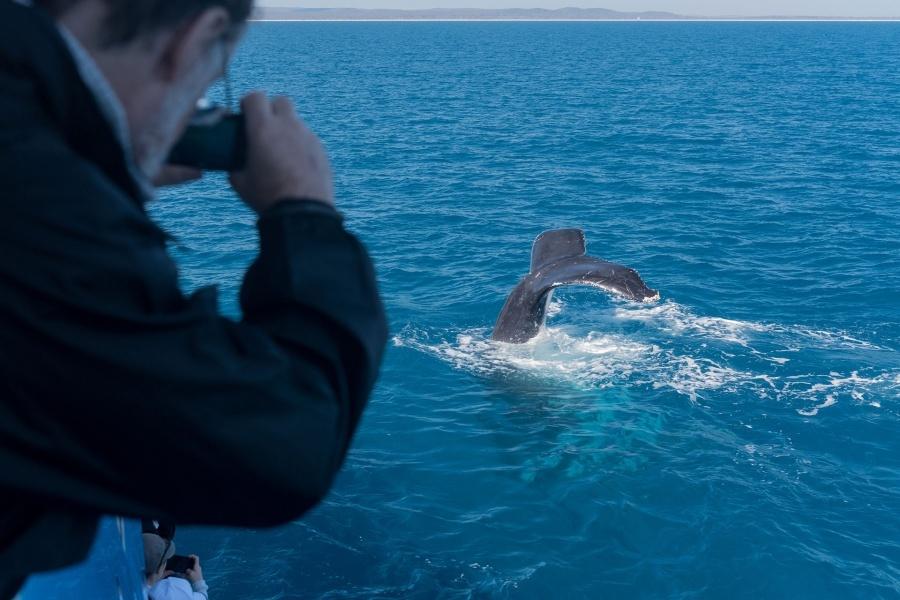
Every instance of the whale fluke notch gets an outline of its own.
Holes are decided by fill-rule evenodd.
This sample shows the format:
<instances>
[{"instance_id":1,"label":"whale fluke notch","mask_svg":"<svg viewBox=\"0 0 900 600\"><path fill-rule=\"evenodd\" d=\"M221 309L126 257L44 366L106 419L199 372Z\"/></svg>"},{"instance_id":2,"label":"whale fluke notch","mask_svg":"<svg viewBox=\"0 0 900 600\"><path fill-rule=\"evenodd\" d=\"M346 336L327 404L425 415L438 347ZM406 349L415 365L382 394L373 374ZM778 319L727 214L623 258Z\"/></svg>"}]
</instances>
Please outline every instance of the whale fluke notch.
<instances>
[{"instance_id":1,"label":"whale fluke notch","mask_svg":"<svg viewBox=\"0 0 900 600\"><path fill-rule=\"evenodd\" d=\"M586 255L586 243L583 231L579 229L569 228L542 232L535 240L532 249L531 270L512 291L499 315L492 334L493 340L515 343L523 343L536 336L544 323L547 305L555 288L565 285L590 285L635 301L650 301L659 298L658 292L647 287L636 271L630 268Z\"/></svg>"},{"instance_id":2,"label":"whale fluke notch","mask_svg":"<svg viewBox=\"0 0 900 600\"><path fill-rule=\"evenodd\" d=\"M546 265L567 258L586 255L586 243L584 231L572 228L546 231L537 236L533 244L530 270L533 274Z\"/></svg>"}]
</instances>

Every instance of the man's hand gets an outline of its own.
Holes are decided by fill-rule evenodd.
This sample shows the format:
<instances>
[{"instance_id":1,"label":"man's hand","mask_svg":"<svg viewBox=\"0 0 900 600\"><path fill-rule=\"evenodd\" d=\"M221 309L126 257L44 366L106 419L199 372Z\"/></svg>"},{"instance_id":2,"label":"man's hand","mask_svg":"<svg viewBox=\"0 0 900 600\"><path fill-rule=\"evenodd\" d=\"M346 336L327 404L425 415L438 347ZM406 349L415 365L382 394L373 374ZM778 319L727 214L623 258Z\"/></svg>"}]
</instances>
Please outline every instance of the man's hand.
<instances>
[{"instance_id":1,"label":"man's hand","mask_svg":"<svg viewBox=\"0 0 900 600\"><path fill-rule=\"evenodd\" d=\"M202 171L196 168L173 165L164 165L152 182L155 187L161 187L181 184L199 180L203 175Z\"/></svg>"},{"instance_id":2,"label":"man's hand","mask_svg":"<svg viewBox=\"0 0 900 600\"><path fill-rule=\"evenodd\" d=\"M247 164L244 170L231 174L231 183L244 201L252 208L259 213L285 199L307 199L320 201L330 205L334 203L331 167L323 147L317 136L298 117L290 100L281 96L270 101L262 92L255 92L244 98L242 104L246 125L248 147Z\"/></svg>"},{"instance_id":3,"label":"man's hand","mask_svg":"<svg viewBox=\"0 0 900 600\"><path fill-rule=\"evenodd\" d=\"M193 554L189 557L194 559L194 567L190 568L185 571L186 578L193 584L199 582L203 580L203 575L199 557Z\"/></svg>"}]
</instances>

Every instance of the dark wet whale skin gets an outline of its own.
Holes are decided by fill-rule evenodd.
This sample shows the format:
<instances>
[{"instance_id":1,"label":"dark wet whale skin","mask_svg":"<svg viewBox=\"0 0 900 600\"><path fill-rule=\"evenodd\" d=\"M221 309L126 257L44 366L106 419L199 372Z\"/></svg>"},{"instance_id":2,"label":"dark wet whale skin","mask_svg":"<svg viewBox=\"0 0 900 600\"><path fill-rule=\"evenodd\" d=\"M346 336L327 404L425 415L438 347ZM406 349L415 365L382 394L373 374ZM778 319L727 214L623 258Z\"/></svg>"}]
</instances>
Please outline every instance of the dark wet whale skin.
<instances>
[{"instance_id":1,"label":"dark wet whale skin","mask_svg":"<svg viewBox=\"0 0 900 600\"><path fill-rule=\"evenodd\" d=\"M624 266L584 255L583 234L578 230L559 230L542 233L536 240L533 255L536 260L547 260L522 279L512 291L498 317L492 335L493 340L514 343L524 343L537 335L545 320L547 306L554 288L566 285L592 285L632 300L645 302L658 298L658 292L649 288L635 270ZM553 261L552 257L554 240L547 237L557 235L560 242L560 254L570 254ZM573 247L572 235L581 235L581 247ZM571 256L574 251L579 255Z\"/></svg>"}]
</instances>

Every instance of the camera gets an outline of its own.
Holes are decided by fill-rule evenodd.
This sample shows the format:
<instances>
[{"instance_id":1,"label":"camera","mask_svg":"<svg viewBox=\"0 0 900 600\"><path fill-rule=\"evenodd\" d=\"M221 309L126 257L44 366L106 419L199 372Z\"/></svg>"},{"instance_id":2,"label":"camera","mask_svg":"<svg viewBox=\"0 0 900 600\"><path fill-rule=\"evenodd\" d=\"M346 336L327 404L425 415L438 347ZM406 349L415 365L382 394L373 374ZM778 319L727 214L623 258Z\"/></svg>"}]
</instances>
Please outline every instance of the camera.
<instances>
[{"instance_id":1,"label":"camera","mask_svg":"<svg viewBox=\"0 0 900 600\"><path fill-rule=\"evenodd\" d=\"M191 557L178 555L173 555L166 563L166 570L170 570L177 574L184 574L189 569L193 569L195 566L195 559Z\"/></svg>"},{"instance_id":2,"label":"camera","mask_svg":"<svg viewBox=\"0 0 900 600\"><path fill-rule=\"evenodd\" d=\"M241 170L246 162L246 133L243 113L233 114L218 106L205 104L198 107L185 132L170 152L167 162L171 164L208 170L232 172Z\"/></svg>"}]
</instances>

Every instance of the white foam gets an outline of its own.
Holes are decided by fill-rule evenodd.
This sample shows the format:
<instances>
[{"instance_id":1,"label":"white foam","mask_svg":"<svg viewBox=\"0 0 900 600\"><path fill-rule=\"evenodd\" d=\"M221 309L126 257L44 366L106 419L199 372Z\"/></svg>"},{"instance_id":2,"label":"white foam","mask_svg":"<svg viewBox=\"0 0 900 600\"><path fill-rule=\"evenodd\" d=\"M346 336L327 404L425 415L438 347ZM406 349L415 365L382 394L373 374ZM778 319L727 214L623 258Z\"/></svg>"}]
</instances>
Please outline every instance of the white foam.
<instances>
[{"instance_id":1,"label":"white foam","mask_svg":"<svg viewBox=\"0 0 900 600\"><path fill-rule=\"evenodd\" d=\"M553 297L547 305L546 310L546 316L548 319L553 317L559 314L563 310L564 306L564 302Z\"/></svg>"},{"instance_id":2,"label":"white foam","mask_svg":"<svg viewBox=\"0 0 900 600\"><path fill-rule=\"evenodd\" d=\"M823 403L817 405L812 408L808 409L797 409L797 411L800 415L807 416L813 416L817 415L820 409L824 409L837 404L837 401L833 395L828 395Z\"/></svg>"},{"instance_id":3,"label":"white foam","mask_svg":"<svg viewBox=\"0 0 900 600\"><path fill-rule=\"evenodd\" d=\"M707 316L696 316L690 309L672 301L667 301L653 306L629 305L618 306L614 310L615 319L642 322L675 335L693 336L734 343L745 347L756 337L766 334L778 336L780 341L791 342L783 351L798 351L806 347L816 347L840 349L866 349L871 350L884 349L872 343L852 336L845 332L821 330L800 326L788 326ZM771 362L786 361L790 359L772 356Z\"/></svg>"},{"instance_id":4,"label":"white foam","mask_svg":"<svg viewBox=\"0 0 900 600\"><path fill-rule=\"evenodd\" d=\"M766 332L771 326L757 323L723 318L696 316L684 307L672 301L647 307L621 306L615 309L615 317L619 319L643 322L654 325L665 331L678 335L693 334L743 345L747 345L749 332Z\"/></svg>"},{"instance_id":5,"label":"white foam","mask_svg":"<svg viewBox=\"0 0 900 600\"><path fill-rule=\"evenodd\" d=\"M692 402L696 402L700 391L717 389L746 380L752 375L730 368L721 366L708 359L698 360L688 356L674 357L677 366L668 381L663 382L659 387L666 385L678 392L688 396Z\"/></svg>"},{"instance_id":6,"label":"white foam","mask_svg":"<svg viewBox=\"0 0 900 600\"><path fill-rule=\"evenodd\" d=\"M524 344L509 344L488 339L486 330L471 330L457 335L454 343L447 341L430 342L408 329L394 338L394 345L410 347L435 356L461 369L478 374L505 374L519 372L535 376L569 381L583 388L603 388L626 383L670 388L696 402L700 392L738 384L749 379L752 375L719 364L712 360L680 355L657 345L638 342L623 335L592 333L585 338L575 337L562 328L547 327L535 338Z\"/></svg>"},{"instance_id":7,"label":"white foam","mask_svg":"<svg viewBox=\"0 0 900 600\"><path fill-rule=\"evenodd\" d=\"M782 354L802 351L810 347L829 350L878 348L874 345L841 332L829 332L721 318L696 316L684 307L670 301L652 306L620 304L599 315L603 331L593 331L585 335L572 326L545 326L535 338L521 345L492 341L487 327L454 332L430 333L407 327L393 339L395 346L412 348L433 356L457 368L480 375L519 375L568 382L585 389L601 389L623 385L670 389L696 403L713 391L737 392L744 389L759 398L788 404L805 416L813 416L845 399L851 405L880 408L886 397L900 397L900 372L896 369L880 372L851 370L849 374L834 370L800 373L801 355L786 359ZM564 300L553 299L547 311L551 319L565 309ZM622 325L637 322L647 326L623 334ZM790 364L794 372L785 372Z\"/></svg>"},{"instance_id":8,"label":"white foam","mask_svg":"<svg viewBox=\"0 0 900 600\"><path fill-rule=\"evenodd\" d=\"M783 332L805 337L812 341L818 342L825 347L856 349L865 349L874 350L883 348L864 340L861 340L841 331L831 331L819 330L802 327L796 327L794 328L782 328Z\"/></svg>"}]
</instances>

